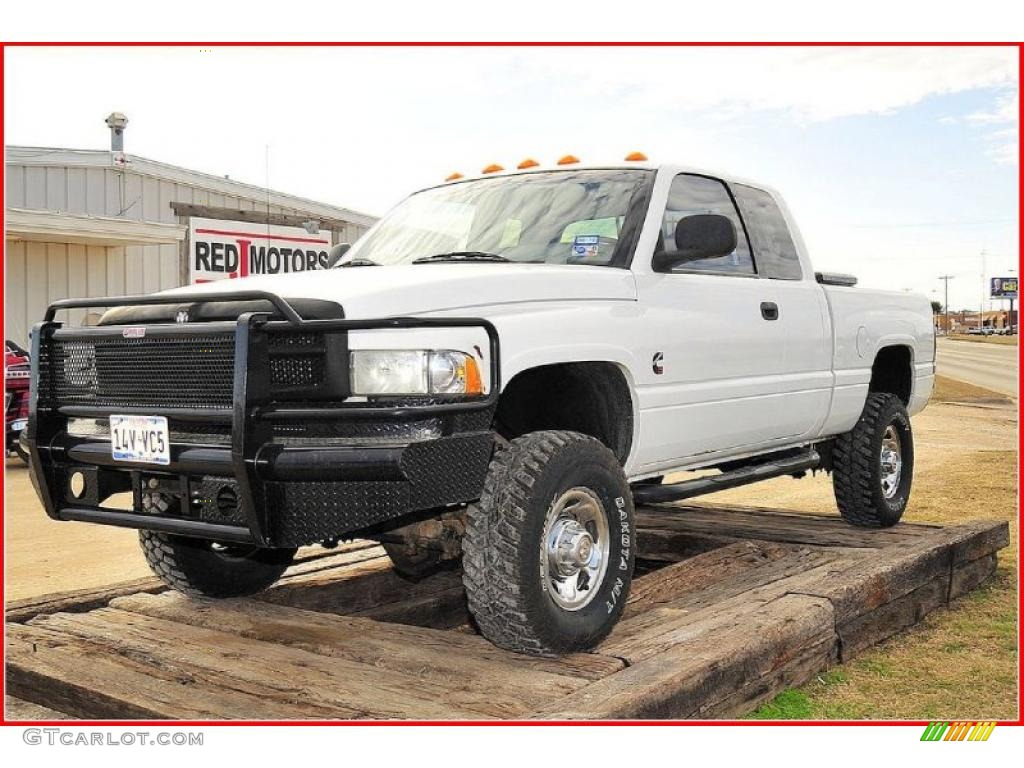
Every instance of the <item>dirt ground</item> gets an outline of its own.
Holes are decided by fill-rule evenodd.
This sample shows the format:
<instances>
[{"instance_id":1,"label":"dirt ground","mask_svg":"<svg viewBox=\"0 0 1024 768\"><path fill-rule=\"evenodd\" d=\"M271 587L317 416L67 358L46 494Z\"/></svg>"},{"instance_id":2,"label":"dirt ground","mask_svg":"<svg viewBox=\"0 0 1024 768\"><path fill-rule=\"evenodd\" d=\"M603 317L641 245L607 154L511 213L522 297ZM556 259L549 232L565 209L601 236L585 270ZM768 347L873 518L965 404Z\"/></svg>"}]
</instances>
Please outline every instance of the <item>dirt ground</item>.
<instances>
[{"instance_id":1,"label":"dirt ground","mask_svg":"<svg viewBox=\"0 0 1024 768\"><path fill-rule=\"evenodd\" d=\"M961 334L951 334L948 338L959 340L986 343L991 343L1016 346L1018 345L1018 336L996 336L992 335L988 336L980 336Z\"/></svg>"},{"instance_id":2,"label":"dirt ground","mask_svg":"<svg viewBox=\"0 0 1024 768\"><path fill-rule=\"evenodd\" d=\"M4 542L5 580L5 600L11 601L50 593L97 587L142 577L150 574L138 546L138 537L136 531L74 522L55 522L46 517L32 487L26 466L16 459L7 459L5 470Z\"/></svg>"},{"instance_id":3,"label":"dirt ground","mask_svg":"<svg viewBox=\"0 0 1024 768\"><path fill-rule=\"evenodd\" d=\"M800 689L788 691L756 715L775 718L812 718L1011 719L1016 717L1017 579L1017 402L967 384L943 378L929 407L914 419L916 467L912 500L905 519L949 523L976 518L1011 520L1011 547L1000 554L998 573L985 587L959 600L952 610L937 610L919 626L883 644ZM5 591L7 600L115 583L148 575L134 531L77 523L49 521L40 508L23 465L9 459L5 474ZM708 496L707 501L781 507L797 511L836 514L830 480L822 474L797 481L786 477Z\"/></svg>"}]
</instances>

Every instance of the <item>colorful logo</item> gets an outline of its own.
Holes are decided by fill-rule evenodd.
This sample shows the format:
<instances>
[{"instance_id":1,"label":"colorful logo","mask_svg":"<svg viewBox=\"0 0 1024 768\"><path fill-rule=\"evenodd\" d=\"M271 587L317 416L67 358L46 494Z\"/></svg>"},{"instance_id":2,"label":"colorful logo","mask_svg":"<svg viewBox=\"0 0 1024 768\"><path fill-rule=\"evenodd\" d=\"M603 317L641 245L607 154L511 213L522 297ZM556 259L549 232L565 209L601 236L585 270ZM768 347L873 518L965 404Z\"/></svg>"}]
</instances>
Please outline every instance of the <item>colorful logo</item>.
<instances>
[{"instance_id":1,"label":"colorful logo","mask_svg":"<svg viewBox=\"0 0 1024 768\"><path fill-rule=\"evenodd\" d=\"M921 737L920 741L987 741L997 723L993 721L981 722L933 722L929 723Z\"/></svg>"}]
</instances>

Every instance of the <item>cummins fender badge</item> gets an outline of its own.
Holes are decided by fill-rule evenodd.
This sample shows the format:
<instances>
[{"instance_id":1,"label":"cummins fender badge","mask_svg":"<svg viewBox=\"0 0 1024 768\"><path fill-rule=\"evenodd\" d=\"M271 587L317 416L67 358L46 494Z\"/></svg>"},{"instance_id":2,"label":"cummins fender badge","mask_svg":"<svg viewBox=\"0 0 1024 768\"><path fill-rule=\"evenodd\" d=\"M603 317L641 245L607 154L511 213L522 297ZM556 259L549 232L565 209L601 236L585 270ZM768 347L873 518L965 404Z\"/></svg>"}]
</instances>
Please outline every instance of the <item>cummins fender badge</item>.
<instances>
[{"instance_id":1,"label":"cummins fender badge","mask_svg":"<svg viewBox=\"0 0 1024 768\"><path fill-rule=\"evenodd\" d=\"M144 338L146 331L146 327L127 327L122 330L122 336L125 338Z\"/></svg>"}]
</instances>

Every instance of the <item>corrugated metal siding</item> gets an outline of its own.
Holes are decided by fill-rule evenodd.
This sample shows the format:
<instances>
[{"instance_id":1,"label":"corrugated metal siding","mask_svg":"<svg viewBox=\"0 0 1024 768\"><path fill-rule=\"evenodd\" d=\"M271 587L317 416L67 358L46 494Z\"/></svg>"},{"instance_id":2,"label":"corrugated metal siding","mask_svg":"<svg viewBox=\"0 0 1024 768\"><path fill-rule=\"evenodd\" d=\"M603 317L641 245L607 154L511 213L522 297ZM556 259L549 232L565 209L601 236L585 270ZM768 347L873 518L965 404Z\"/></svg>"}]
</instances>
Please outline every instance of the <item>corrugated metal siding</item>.
<instances>
[{"instance_id":1,"label":"corrugated metal siding","mask_svg":"<svg viewBox=\"0 0 1024 768\"><path fill-rule=\"evenodd\" d=\"M122 247L89 246L77 244L8 241L5 289L5 328L7 337L23 345L27 344L29 330L42 317L49 303L61 298L92 296L114 296L138 293L146 293L172 288L178 285L176 246ZM74 325L82 324L87 318L86 310L76 310L69 313L66 321Z\"/></svg>"},{"instance_id":2,"label":"corrugated metal siding","mask_svg":"<svg viewBox=\"0 0 1024 768\"><path fill-rule=\"evenodd\" d=\"M42 316L48 304L59 298L147 293L179 286L179 253L177 245L108 247L69 244L7 241L5 316L8 337L26 345L29 330ZM255 198L211 192L201 187L134 173L130 169L39 165L22 165L9 161L6 167L7 207L129 218L133 220L175 224L179 222L169 203L174 202L263 211L269 210L266 203ZM353 223L335 236L335 242L353 242L369 228ZM270 213L317 216L300 208L270 204ZM67 319L76 325L86 320L86 312L80 311Z\"/></svg>"},{"instance_id":3,"label":"corrugated metal siding","mask_svg":"<svg viewBox=\"0 0 1024 768\"><path fill-rule=\"evenodd\" d=\"M256 198L210 192L199 185L182 184L132 172L131 169L25 165L7 163L7 207L14 207L120 217L140 221L177 223L177 219L170 207L171 201L248 210L268 210L267 203ZM270 204L269 211L274 213L317 216L299 208ZM368 228L352 223L352 234L360 234Z\"/></svg>"}]
</instances>

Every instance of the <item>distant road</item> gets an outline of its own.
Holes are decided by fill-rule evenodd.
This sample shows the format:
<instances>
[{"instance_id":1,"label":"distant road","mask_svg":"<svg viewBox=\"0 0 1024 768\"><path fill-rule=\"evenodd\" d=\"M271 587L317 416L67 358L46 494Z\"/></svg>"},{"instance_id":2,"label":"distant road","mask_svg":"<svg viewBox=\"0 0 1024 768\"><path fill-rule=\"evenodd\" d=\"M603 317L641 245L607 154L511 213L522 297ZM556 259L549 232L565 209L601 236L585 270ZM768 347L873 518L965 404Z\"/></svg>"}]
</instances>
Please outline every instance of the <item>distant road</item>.
<instances>
[{"instance_id":1,"label":"distant road","mask_svg":"<svg viewBox=\"0 0 1024 768\"><path fill-rule=\"evenodd\" d=\"M1018 346L953 340L941 338L938 340L937 373L1005 394L1016 396L1018 369L1017 358Z\"/></svg>"}]
</instances>

